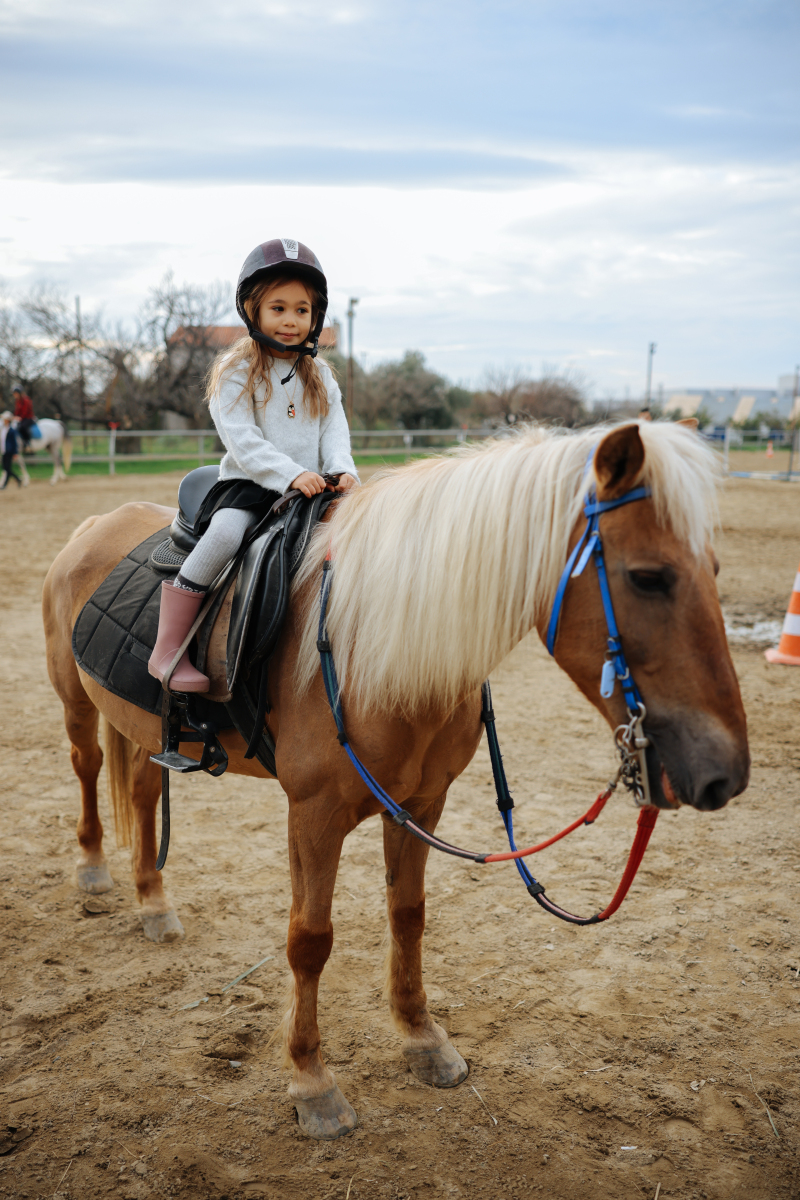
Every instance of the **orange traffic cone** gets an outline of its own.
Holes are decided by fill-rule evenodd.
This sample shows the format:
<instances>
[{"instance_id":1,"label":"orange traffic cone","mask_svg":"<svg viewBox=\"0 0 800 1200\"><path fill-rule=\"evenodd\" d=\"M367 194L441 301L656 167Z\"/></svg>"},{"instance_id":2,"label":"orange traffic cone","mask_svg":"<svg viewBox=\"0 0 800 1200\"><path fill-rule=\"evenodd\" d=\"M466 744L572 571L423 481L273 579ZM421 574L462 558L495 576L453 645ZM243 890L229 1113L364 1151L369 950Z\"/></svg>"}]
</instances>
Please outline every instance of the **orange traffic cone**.
<instances>
[{"instance_id":1,"label":"orange traffic cone","mask_svg":"<svg viewBox=\"0 0 800 1200\"><path fill-rule=\"evenodd\" d=\"M765 656L769 662L800 666L800 568L796 576L786 615L778 648L765 650Z\"/></svg>"}]
</instances>

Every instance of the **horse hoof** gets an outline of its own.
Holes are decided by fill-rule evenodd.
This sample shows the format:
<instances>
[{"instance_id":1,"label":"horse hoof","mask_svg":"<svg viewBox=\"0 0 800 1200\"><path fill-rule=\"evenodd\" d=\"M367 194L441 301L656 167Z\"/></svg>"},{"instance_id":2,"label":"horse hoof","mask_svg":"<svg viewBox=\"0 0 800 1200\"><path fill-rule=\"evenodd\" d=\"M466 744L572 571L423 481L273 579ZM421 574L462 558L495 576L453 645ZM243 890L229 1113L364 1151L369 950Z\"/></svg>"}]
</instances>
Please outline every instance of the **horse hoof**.
<instances>
[{"instance_id":1,"label":"horse hoof","mask_svg":"<svg viewBox=\"0 0 800 1200\"><path fill-rule=\"evenodd\" d=\"M76 873L77 886L86 893L97 894L103 893L113 890L115 885L106 864L103 863L95 866L87 865L78 865Z\"/></svg>"},{"instance_id":2,"label":"horse hoof","mask_svg":"<svg viewBox=\"0 0 800 1200\"><path fill-rule=\"evenodd\" d=\"M333 1140L348 1134L357 1126L358 1120L355 1111L343 1095L338 1086L334 1085L331 1090L317 1097L308 1100L294 1099L293 1102L297 1111L300 1130L309 1137L322 1140Z\"/></svg>"},{"instance_id":3,"label":"horse hoof","mask_svg":"<svg viewBox=\"0 0 800 1200\"><path fill-rule=\"evenodd\" d=\"M169 910L168 912L155 914L140 914L141 923L145 934L148 939L157 943L168 943L176 941L184 937L185 933L183 927L174 910Z\"/></svg>"},{"instance_id":4,"label":"horse hoof","mask_svg":"<svg viewBox=\"0 0 800 1200\"><path fill-rule=\"evenodd\" d=\"M444 1088L455 1087L466 1079L469 1069L466 1063L449 1041L430 1049L408 1049L403 1052L406 1061L414 1076L420 1081L435 1087Z\"/></svg>"}]
</instances>

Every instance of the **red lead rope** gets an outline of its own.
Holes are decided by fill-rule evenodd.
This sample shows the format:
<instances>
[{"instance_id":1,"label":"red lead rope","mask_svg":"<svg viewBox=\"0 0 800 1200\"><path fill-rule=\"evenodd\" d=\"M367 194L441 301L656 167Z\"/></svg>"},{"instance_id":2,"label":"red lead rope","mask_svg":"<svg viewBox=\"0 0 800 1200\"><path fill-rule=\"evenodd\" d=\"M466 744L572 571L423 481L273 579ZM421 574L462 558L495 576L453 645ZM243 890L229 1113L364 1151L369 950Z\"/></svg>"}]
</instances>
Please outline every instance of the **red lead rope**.
<instances>
[{"instance_id":1,"label":"red lead rope","mask_svg":"<svg viewBox=\"0 0 800 1200\"><path fill-rule=\"evenodd\" d=\"M637 829L624 873L614 896L609 904L598 916L597 920L604 920L610 917L619 907L623 901L633 881L642 860L658 817L659 811L655 806L649 805L642 808L638 818Z\"/></svg>"},{"instance_id":2,"label":"red lead rope","mask_svg":"<svg viewBox=\"0 0 800 1200\"><path fill-rule=\"evenodd\" d=\"M617 911L629 891L645 853L660 810L651 804L641 808L637 823L637 828L624 872L613 898L605 909L589 920L583 919L578 923L594 923L608 919ZM575 821L559 833L543 842L521 850L486 855L482 860L487 863L521 859L547 848L583 824L591 824L601 813L614 789L610 787L601 793L584 816ZM542 894L536 896L537 901L555 916L575 920L573 916L547 898Z\"/></svg>"}]
</instances>

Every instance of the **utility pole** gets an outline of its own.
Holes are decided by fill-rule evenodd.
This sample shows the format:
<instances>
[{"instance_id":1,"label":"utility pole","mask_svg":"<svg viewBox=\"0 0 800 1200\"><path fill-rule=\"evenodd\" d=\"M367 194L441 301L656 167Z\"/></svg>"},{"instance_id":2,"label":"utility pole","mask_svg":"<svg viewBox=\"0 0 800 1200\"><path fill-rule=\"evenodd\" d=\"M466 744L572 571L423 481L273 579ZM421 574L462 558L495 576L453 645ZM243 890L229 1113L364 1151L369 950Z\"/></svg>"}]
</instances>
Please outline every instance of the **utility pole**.
<instances>
[{"instance_id":1,"label":"utility pole","mask_svg":"<svg viewBox=\"0 0 800 1200\"><path fill-rule=\"evenodd\" d=\"M86 426L85 384L83 368L82 351L83 346L82 339L82 325L81 320L80 297L76 295L75 299L76 317L76 331L79 387L79 402L81 426L84 430ZM84 437L84 451L86 448L86 442Z\"/></svg>"},{"instance_id":2,"label":"utility pole","mask_svg":"<svg viewBox=\"0 0 800 1200\"><path fill-rule=\"evenodd\" d=\"M647 381L646 387L645 404L649 408L651 399L652 375L653 358L658 345L654 342L650 342L648 348Z\"/></svg>"},{"instance_id":3,"label":"utility pole","mask_svg":"<svg viewBox=\"0 0 800 1200\"><path fill-rule=\"evenodd\" d=\"M354 398L354 370L353 347L353 321L355 314L355 306L359 302L358 298L351 297L346 315L348 322L348 356L346 390L347 419L351 429L353 424Z\"/></svg>"}]
</instances>

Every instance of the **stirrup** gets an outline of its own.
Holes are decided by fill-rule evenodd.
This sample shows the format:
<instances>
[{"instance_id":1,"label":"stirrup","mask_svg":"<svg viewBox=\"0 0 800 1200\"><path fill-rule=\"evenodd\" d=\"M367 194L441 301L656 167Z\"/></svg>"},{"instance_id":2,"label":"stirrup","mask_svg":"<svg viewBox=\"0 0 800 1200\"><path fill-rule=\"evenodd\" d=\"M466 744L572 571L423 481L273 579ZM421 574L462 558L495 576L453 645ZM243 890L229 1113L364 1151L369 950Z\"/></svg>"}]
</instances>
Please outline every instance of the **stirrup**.
<instances>
[{"instance_id":1,"label":"stirrup","mask_svg":"<svg viewBox=\"0 0 800 1200\"><path fill-rule=\"evenodd\" d=\"M165 691L162 700L162 752L150 756L150 761L161 767L161 797L162 817L161 840L155 869L160 871L166 862L170 835L169 772L190 773L203 771L215 777L222 775L228 767L228 756L217 737L217 727L211 722L203 722L197 718L194 706L194 694L180 693ZM202 742L203 750L199 762L180 753L181 742ZM184 724L189 725L189 732L182 729Z\"/></svg>"}]
</instances>

